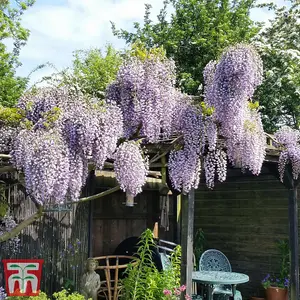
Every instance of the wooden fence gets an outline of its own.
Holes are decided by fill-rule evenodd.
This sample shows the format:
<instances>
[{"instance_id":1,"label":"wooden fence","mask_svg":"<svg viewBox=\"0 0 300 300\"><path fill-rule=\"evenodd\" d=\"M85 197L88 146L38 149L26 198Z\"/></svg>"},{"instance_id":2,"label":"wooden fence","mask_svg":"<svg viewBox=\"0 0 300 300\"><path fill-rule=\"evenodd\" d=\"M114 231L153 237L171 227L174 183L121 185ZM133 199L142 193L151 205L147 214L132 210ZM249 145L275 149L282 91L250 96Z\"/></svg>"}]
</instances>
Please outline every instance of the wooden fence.
<instances>
[{"instance_id":1,"label":"wooden fence","mask_svg":"<svg viewBox=\"0 0 300 300\"><path fill-rule=\"evenodd\" d=\"M83 271L84 264L88 256L88 245L89 235L88 231L89 213L89 203L82 203L84 204L73 205L70 211L52 212L46 212L44 216L38 221L24 229L20 235L20 251L16 254L6 253L0 249L0 258L23 258L25 259L38 258L44 259L43 273L41 284L41 290L50 295L54 292L60 290L63 285L67 282L75 284L75 289L78 287L79 279ZM36 212L36 208L34 203L30 199L26 199L23 193L15 185L8 190L8 196L10 207L13 214L19 222ZM0 271L0 286L3 285L3 270Z\"/></svg>"},{"instance_id":2,"label":"wooden fence","mask_svg":"<svg viewBox=\"0 0 300 300\"><path fill-rule=\"evenodd\" d=\"M238 289L243 293L243 298L247 299L252 296L263 296L264 292L261 285L261 280L269 273L277 273L280 268L279 254L276 245L277 240L288 238L288 190L273 176L265 168L260 176L253 176L241 174L240 170L230 170L228 181L218 185L211 191L206 188L204 184L196 191L195 214L195 230L202 228L206 238L206 248L214 248L224 252L229 259L232 265L233 271L249 274L250 282L238 286Z\"/></svg>"}]
</instances>

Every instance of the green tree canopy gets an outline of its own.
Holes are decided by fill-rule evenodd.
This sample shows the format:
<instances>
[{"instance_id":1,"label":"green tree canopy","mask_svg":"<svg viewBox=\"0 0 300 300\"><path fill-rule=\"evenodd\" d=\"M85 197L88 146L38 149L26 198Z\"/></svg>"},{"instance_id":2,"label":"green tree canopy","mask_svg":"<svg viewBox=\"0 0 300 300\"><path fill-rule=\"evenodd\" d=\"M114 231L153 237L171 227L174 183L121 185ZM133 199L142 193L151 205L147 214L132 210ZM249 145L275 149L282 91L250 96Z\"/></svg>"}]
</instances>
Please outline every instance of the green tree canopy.
<instances>
[{"instance_id":1,"label":"green tree canopy","mask_svg":"<svg viewBox=\"0 0 300 300\"><path fill-rule=\"evenodd\" d=\"M153 22L150 18L151 5L146 5L144 20L144 24L134 23L135 32L131 32L121 29L117 29L112 22L112 27L114 35L125 40L129 44L140 41L150 48L154 46L164 46L168 57L173 58L176 64L178 73L177 84L186 92L190 94L197 94L203 82L202 72L206 64L211 60L217 59L224 49L230 45L240 42L247 42L256 35L260 28L260 24L257 24L250 19L250 11L256 4L256 0L236 0L232 1L226 0L164 0L164 6L159 13L157 22ZM168 5L172 5L174 9L170 22L167 20Z\"/></svg>"},{"instance_id":2,"label":"green tree canopy","mask_svg":"<svg viewBox=\"0 0 300 300\"><path fill-rule=\"evenodd\" d=\"M300 30L300 14L299 1L290 1L289 7L284 7L276 8L275 13L275 17L270 23L256 38L256 44L264 61L265 79L262 85L257 92L256 97L262 107L262 111L264 118L265 131L273 132L281 125L288 125L294 128L298 129L300 125Z\"/></svg>"},{"instance_id":3,"label":"green tree canopy","mask_svg":"<svg viewBox=\"0 0 300 300\"><path fill-rule=\"evenodd\" d=\"M93 97L103 97L108 84L114 81L120 65L122 61L122 55L118 52L110 45L108 45L104 52L98 49L80 50L75 51L71 68L68 68L60 72L55 73L49 77L43 79L49 81L53 84L59 86L66 85Z\"/></svg>"},{"instance_id":4,"label":"green tree canopy","mask_svg":"<svg viewBox=\"0 0 300 300\"><path fill-rule=\"evenodd\" d=\"M29 35L29 31L21 26L21 16L28 8L34 4L35 0L16 1L0 0L0 104L7 106L13 106L24 90L25 90L28 80L27 78L23 78L16 76L15 71L18 66L19 66L18 57L21 47L25 45ZM13 49L12 54L8 52L4 42L8 39L12 39L13 43Z\"/></svg>"}]
</instances>

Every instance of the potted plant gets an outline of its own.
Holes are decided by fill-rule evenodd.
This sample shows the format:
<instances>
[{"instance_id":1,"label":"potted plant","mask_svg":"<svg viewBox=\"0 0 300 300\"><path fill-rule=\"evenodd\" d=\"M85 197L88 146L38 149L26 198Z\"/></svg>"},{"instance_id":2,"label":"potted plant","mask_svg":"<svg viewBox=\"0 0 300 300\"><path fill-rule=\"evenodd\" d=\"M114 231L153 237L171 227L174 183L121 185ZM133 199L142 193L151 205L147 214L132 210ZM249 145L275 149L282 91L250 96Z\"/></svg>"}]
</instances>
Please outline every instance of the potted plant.
<instances>
[{"instance_id":1,"label":"potted plant","mask_svg":"<svg viewBox=\"0 0 300 300\"><path fill-rule=\"evenodd\" d=\"M266 294L267 300L287 300L288 298L288 292L289 280L287 277L283 278L275 276L271 276L270 274L266 274L268 275L263 279L262 284L263 286L266 290Z\"/></svg>"},{"instance_id":2,"label":"potted plant","mask_svg":"<svg viewBox=\"0 0 300 300\"><path fill-rule=\"evenodd\" d=\"M267 274L267 276L262 280L262 284L266 291L267 300L288 300L289 275L289 246L287 241L282 240L277 243L278 249L280 253L281 259L281 265L280 272L278 276Z\"/></svg>"}]
</instances>

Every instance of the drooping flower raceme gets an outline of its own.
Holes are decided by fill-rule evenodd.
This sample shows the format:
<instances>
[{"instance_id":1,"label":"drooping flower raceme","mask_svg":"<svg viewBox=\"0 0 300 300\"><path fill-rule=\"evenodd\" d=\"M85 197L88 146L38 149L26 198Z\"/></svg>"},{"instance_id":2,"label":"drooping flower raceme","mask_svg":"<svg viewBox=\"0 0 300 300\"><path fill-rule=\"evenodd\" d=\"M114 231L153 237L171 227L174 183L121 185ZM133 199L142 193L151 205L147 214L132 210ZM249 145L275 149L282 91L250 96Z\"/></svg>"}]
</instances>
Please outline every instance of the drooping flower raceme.
<instances>
[{"instance_id":1,"label":"drooping flower raceme","mask_svg":"<svg viewBox=\"0 0 300 300\"><path fill-rule=\"evenodd\" d=\"M17 134L18 129L16 128L11 127L7 126L0 126L0 153L8 153L12 150L12 146L14 138L18 135Z\"/></svg>"},{"instance_id":2,"label":"drooping flower raceme","mask_svg":"<svg viewBox=\"0 0 300 300\"><path fill-rule=\"evenodd\" d=\"M234 135L240 136L242 132L243 122L243 113L248 104L249 99L253 96L256 87L262 83L262 61L258 54L251 46L245 45L237 45L225 51L215 68L213 79L211 73L213 69L209 63L205 72L211 75L206 75L208 83L205 101L211 106L215 107L215 114L217 119L221 125L221 134L228 138Z\"/></svg>"},{"instance_id":3,"label":"drooping flower raceme","mask_svg":"<svg viewBox=\"0 0 300 300\"><path fill-rule=\"evenodd\" d=\"M223 150L219 149L215 149L217 150L209 151L204 158L204 167L205 171L206 183L207 187L211 189L214 187L216 173L220 182L224 182L226 180L227 170L227 159L226 154Z\"/></svg>"},{"instance_id":4,"label":"drooping flower raceme","mask_svg":"<svg viewBox=\"0 0 300 300\"><path fill-rule=\"evenodd\" d=\"M201 167L201 163L200 156L185 149L181 150L173 151L170 154L168 164L169 175L173 186L176 190L180 191L184 194L186 194L193 188L197 188L199 184L200 179Z\"/></svg>"},{"instance_id":5,"label":"drooping flower raceme","mask_svg":"<svg viewBox=\"0 0 300 300\"><path fill-rule=\"evenodd\" d=\"M149 142L156 142L162 137L167 137L171 134L172 126L171 128L173 112L175 106L177 93L174 87L175 79L175 66L174 62L166 58L159 57L152 55L143 60L137 57L129 57L120 68L115 82L107 88L107 99L118 104L122 110L124 121L125 137L129 138L136 133L146 137Z\"/></svg>"},{"instance_id":6,"label":"drooping flower raceme","mask_svg":"<svg viewBox=\"0 0 300 300\"><path fill-rule=\"evenodd\" d=\"M75 201L79 198L81 190L85 183L88 173L88 160L92 159L97 167L101 170L106 159L112 155L116 148L118 139L123 135L123 123L121 110L113 104L107 105L97 100L88 99L82 94L73 95L66 89L46 89L40 90L37 94L27 94L20 99L18 106L25 111L24 129L20 131L14 142L12 154L12 160L17 168L24 171L27 191L37 201L41 203L60 203L68 199Z\"/></svg>"},{"instance_id":7,"label":"drooping flower raceme","mask_svg":"<svg viewBox=\"0 0 300 300\"><path fill-rule=\"evenodd\" d=\"M227 143L229 155L232 155L234 152L234 156L229 156L231 161L235 159L239 160L241 164L241 169L248 169L255 175L259 175L265 157L266 151L265 152L266 144L266 137L264 132L260 114L257 110L253 109L245 110L245 117L243 129L243 135L242 139L239 144L235 144L235 149L229 148L233 146L231 143Z\"/></svg>"},{"instance_id":8,"label":"drooping flower raceme","mask_svg":"<svg viewBox=\"0 0 300 300\"><path fill-rule=\"evenodd\" d=\"M169 174L172 185L175 190L182 191L182 193L187 194L191 188L197 188L199 184L201 168L201 163L200 156L205 144L205 137L204 126L202 118L202 111L193 106L188 101L178 102L178 108L173 118L180 121L174 121L177 127L178 134L183 136L183 149L171 152L169 156L168 166Z\"/></svg>"},{"instance_id":9,"label":"drooping flower raceme","mask_svg":"<svg viewBox=\"0 0 300 300\"><path fill-rule=\"evenodd\" d=\"M230 48L225 51L218 63L212 62L207 65L204 71L204 77L206 85L205 92L205 101L209 106L213 106L215 110L213 114L219 126L219 134L225 138L225 143L229 160L233 164L240 162L243 169L249 169L254 174L259 175L265 155L265 137L259 112L249 106L249 101L253 95L256 87L260 85L262 81L262 61L257 52L250 46L241 44Z\"/></svg>"},{"instance_id":10,"label":"drooping flower raceme","mask_svg":"<svg viewBox=\"0 0 300 300\"><path fill-rule=\"evenodd\" d=\"M283 126L282 128L275 133L275 137L278 142L283 145L287 147L295 146L299 143L300 139L300 131L295 129L293 129L287 126Z\"/></svg>"},{"instance_id":11,"label":"drooping flower raceme","mask_svg":"<svg viewBox=\"0 0 300 300\"><path fill-rule=\"evenodd\" d=\"M4 288L2 287L0 287L0 300L5 300L7 296L7 294L5 292Z\"/></svg>"},{"instance_id":12,"label":"drooping flower raceme","mask_svg":"<svg viewBox=\"0 0 300 300\"><path fill-rule=\"evenodd\" d=\"M19 251L20 247L20 240L18 236L16 236L0 244L0 248L3 253L16 253ZM14 219L11 215L7 214L1 219L0 220L0 236L8 232L9 232L17 226L17 225ZM1 293L0 296L1 298Z\"/></svg>"},{"instance_id":13,"label":"drooping flower raceme","mask_svg":"<svg viewBox=\"0 0 300 300\"><path fill-rule=\"evenodd\" d=\"M143 157L142 151L139 145L135 142L124 142L118 147L114 156L115 160L114 167L117 180L119 183L122 190L127 193L134 197L135 196L142 191L142 186L146 183L146 179L149 169L149 165L147 157Z\"/></svg>"},{"instance_id":14,"label":"drooping flower raceme","mask_svg":"<svg viewBox=\"0 0 300 300\"><path fill-rule=\"evenodd\" d=\"M283 145L284 149L282 150L279 158L279 162L278 167L281 181L283 181L284 172L286 167L288 163L291 163L293 175L293 177L296 181L298 179L300 172L300 146L299 142L300 138L300 134L299 130L295 130L289 127L283 127L275 133L275 137L278 142Z\"/></svg>"}]
</instances>

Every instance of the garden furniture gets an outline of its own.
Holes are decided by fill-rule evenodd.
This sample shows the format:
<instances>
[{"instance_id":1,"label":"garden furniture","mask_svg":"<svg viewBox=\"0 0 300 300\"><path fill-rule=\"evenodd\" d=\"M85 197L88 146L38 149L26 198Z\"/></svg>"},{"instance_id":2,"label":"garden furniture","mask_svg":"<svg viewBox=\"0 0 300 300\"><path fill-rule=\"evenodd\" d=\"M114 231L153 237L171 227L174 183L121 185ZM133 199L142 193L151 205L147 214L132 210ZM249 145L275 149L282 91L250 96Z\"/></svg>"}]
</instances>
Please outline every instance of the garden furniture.
<instances>
[{"instance_id":1,"label":"garden furniture","mask_svg":"<svg viewBox=\"0 0 300 300\"><path fill-rule=\"evenodd\" d=\"M241 295L236 289L237 284L245 283L249 281L249 276L245 274L233 272L213 271L194 271L192 277L193 281L204 284L208 287L207 296L207 300L212 300L214 294L218 294L218 289L217 291L218 286L231 285L231 289L229 290L227 295L235 298L233 299L242 299ZM226 295L222 289L221 293Z\"/></svg>"},{"instance_id":2,"label":"garden furniture","mask_svg":"<svg viewBox=\"0 0 300 300\"><path fill-rule=\"evenodd\" d=\"M232 269L231 265L228 259L225 254L218 250L214 249L209 249L202 254L199 261L199 271L218 271L231 273ZM235 300L242 300L241 292L234 290L234 294L231 285L228 285L219 283L215 283L213 287L212 293L215 294L223 295L225 299L232 295L234 295Z\"/></svg>"}]
</instances>

